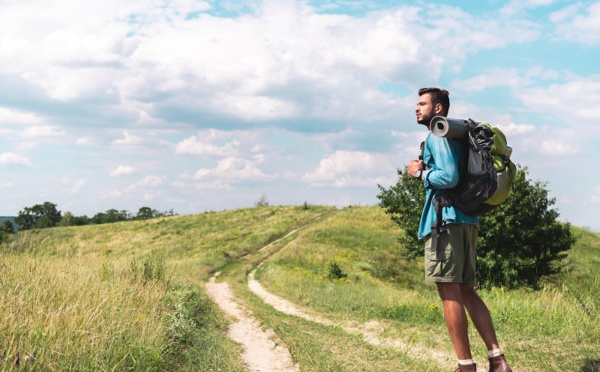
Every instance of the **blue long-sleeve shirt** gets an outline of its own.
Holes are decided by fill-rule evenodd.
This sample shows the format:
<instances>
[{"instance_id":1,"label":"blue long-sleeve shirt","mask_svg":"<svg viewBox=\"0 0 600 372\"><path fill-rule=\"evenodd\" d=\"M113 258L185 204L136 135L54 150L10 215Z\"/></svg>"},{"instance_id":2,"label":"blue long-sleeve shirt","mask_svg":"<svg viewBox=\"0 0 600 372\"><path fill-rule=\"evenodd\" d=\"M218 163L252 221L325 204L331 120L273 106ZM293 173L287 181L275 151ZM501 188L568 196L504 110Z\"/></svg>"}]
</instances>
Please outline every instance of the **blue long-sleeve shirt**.
<instances>
[{"instance_id":1,"label":"blue long-sleeve shirt","mask_svg":"<svg viewBox=\"0 0 600 372\"><path fill-rule=\"evenodd\" d=\"M431 227L433 222L437 221L437 217L434 209L433 202L434 197L448 189L455 187L459 181L460 169L459 165L464 163L464 158L467 154L464 144L458 140L439 137L434 135L430 132L425 140L423 156L423 161L426 169L422 175L423 183L426 189L426 200L421 217L418 235L419 239L431 234ZM454 207L443 207L442 217L446 224L457 223L479 224L478 217L470 217Z\"/></svg>"}]
</instances>

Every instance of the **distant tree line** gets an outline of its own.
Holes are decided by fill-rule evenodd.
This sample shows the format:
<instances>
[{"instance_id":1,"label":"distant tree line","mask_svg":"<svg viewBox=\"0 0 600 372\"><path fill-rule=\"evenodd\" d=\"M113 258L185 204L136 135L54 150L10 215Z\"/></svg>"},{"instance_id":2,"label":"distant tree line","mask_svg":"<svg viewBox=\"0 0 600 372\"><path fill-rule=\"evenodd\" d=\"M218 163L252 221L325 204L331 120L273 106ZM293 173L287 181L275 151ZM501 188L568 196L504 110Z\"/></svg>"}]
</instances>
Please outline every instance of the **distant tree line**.
<instances>
[{"instance_id":1,"label":"distant tree line","mask_svg":"<svg viewBox=\"0 0 600 372\"><path fill-rule=\"evenodd\" d=\"M85 215L77 216L69 212L62 213L57 208L56 204L49 202L45 202L42 204L37 204L31 207L26 207L18 213L15 222L19 230L26 230L40 228L47 228L59 226L78 226L110 223L133 220L145 220L159 217L176 216L172 209L167 211L162 212L145 206L140 208L135 215L125 210L110 209L104 212L100 212L96 214L91 218ZM0 227L0 235L13 233L15 228L10 220L5 219Z\"/></svg>"}]
</instances>

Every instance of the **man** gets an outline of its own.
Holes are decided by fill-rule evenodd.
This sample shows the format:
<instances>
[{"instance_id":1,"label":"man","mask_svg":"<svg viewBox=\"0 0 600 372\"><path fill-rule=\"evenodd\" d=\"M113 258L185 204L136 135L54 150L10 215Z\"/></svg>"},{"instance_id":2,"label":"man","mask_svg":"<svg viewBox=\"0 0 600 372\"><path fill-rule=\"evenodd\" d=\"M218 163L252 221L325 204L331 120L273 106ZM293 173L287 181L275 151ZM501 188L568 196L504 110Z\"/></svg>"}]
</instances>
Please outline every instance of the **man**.
<instances>
[{"instance_id":1,"label":"man","mask_svg":"<svg viewBox=\"0 0 600 372\"><path fill-rule=\"evenodd\" d=\"M418 236L425 239L425 262L426 280L435 282L444 308L444 317L459 363L457 371L476 371L476 366L472 358L468 336L467 312L488 349L489 371L498 372L508 372L512 371L500 350L488 308L475 291L476 243L477 238L478 218L468 216L452 206L443 208L442 216L444 229L438 236L435 250L432 250L432 225L437 219L433 203L436 196L457 185L467 151L464 143L459 140L437 137L430 132L424 144L422 159L411 161L407 167L407 173L411 176L422 180L426 190L426 201L422 212ZM424 88L419 90L419 97L416 108L416 117L418 123L429 127L431 119L436 116L447 116L450 104L448 91L437 88Z\"/></svg>"}]
</instances>

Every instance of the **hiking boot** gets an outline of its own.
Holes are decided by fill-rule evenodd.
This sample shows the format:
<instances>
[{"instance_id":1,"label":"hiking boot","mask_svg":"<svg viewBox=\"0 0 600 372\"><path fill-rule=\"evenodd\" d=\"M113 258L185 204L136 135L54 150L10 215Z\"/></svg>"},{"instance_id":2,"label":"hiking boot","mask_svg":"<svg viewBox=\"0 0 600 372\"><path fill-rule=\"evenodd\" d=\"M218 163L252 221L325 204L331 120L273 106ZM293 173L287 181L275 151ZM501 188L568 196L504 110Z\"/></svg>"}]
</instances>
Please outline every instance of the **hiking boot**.
<instances>
[{"instance_id":1,"label":"hiking boot","mask_svg":"<svg viewBox=\"0 0 600 372\"><path fill-rule=\"evenodd\" d=\"M490 363L489 372L512 372L511 368L508 364L503 354L492 358L488 358Z\"/></svg>"},{"instance_id":2,"label":"hiking boot","mask_svg":"<svg viewBox=\"0 0 600 372\"><path fill-rule=\"evenodd\" d=\"M467 365L463 365L459 364L457 370L456 368L455 372L477 372L476 364L474 362L473 364Z\"/></svg>"}]
</instances>

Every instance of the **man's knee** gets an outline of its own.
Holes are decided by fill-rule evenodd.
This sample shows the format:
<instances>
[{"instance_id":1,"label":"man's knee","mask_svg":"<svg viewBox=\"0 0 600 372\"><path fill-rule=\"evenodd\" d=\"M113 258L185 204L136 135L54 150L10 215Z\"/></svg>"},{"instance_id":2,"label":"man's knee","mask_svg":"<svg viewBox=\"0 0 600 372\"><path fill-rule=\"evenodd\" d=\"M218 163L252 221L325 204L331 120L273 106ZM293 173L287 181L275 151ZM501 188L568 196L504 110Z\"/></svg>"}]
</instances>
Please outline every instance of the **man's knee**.
<instances>
[{"instance_id":1,"label":"man's knee","mask_svg":"<svg viewBox=\"0 0 600 372\"><path fill-rule=\"evenodd\" d=\"M461 296L465 305L468 306L473 303L480 301L482 301L472 285L460 285L460 288Z\"/></svg>"},{"instance_id":2,"label":"man's knee","mask_svg":"<svg viewBox=\"0 0 600 372\"><path fill-rule=\"evenodd\" d=\"M442 300L450 300L455 301L462 302L461 287L460 283L440 282L436 282L437 287L439 295Z\"/></svg>"}]
</instances>

